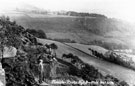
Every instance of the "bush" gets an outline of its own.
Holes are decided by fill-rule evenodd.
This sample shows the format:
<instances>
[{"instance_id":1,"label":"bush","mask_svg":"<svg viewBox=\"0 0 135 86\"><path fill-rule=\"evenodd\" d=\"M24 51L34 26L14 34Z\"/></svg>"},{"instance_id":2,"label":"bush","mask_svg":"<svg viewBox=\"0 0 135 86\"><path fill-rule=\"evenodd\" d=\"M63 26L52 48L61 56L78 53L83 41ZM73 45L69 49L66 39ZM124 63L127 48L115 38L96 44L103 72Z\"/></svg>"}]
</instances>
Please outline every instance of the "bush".
<instances>
[{"instance_id":1,"label":"bush","mask_svg":"<svg viewBox=\"0 0 135 86\"><path fill-rule=\"evenodd\" d=\"M125 81L122 81L118 84L121 86L129 86Z\"/></svg>"},{"instance_id":2,"label":"bush","mask_svg":"<svg viewBox=\"0 0 135 86\"><path fill-rule=\"evenodd\" d=\"M125 59L122 57L129 58L127 57L126 57L120 54L116 53L112 51L109 51L104 54L97 52L99 51L93 50L89 48L89 49L92 53L93 55L100 59L103 59L110 62L123 66L131 69L135 70L135 66L134 68L135 63L132 61L132 59L123 60Z\"/></svg>"},{"instance_id":3,"label":"bush","mask_svg":"<svg viewBox=\"0 0 135 86\"><path fill-rule=\"evenodd\" d=\"M67 39L53 39L53 40L61 42L72 43L76 43L76 41L75 40Z\"/></svg>"},{"instance_id":4,"label":"bush","mask_svg":"<svg viewBox=\"0 0 135 86\"><path fill-rule=\"evenodd\" d=\"M38 30L30 29L26 29L26 32L28 32L33 35L39 38L42 38L46 39L47 37L44 31L42 30Z\"/></svg>"},{"instance_id":5,"label":"bush","mask_svg":"<svg viewBox=\"0 0 135 86\"><path fill-rule=\"evenodd\" d=\"M109 50L118 49L129 49L129 47L123 44L110 43L99 41L101 40L95 40L91 42L90 43L90 44L100 46L105 48Z\"/></svg>"}]
</instances>

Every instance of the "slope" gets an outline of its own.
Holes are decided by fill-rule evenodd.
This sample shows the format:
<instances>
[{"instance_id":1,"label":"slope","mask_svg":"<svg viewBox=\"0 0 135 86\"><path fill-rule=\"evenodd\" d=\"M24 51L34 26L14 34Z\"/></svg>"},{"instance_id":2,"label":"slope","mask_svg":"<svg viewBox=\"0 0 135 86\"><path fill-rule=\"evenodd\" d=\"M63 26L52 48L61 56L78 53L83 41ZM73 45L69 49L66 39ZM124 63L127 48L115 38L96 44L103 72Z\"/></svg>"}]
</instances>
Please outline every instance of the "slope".
<instances>
[{"instance_id":1,"label":"slope","mask_svg":"<svg viewBox=\"0 0 135 86\"><path fill-rule=\"evenodd\" d=\"M57 56L60 57L61 57L63 53L72 53L80 57L80 59L86 63L87 63L94 66L95 67L100 70L100 72L104 74L108 74L113 75L113 76L119 78L117 79L123 80L133 85L134 83L135 85L135 72L131 70L124 67L122 67L118 65L104 61L98 60L100 59L93 58L93 56L91 56L91 55L84 52L80 50L77 50L76 48L69 46L66 45L59 42L49 40L39 39L38 40L38 41L45 44L48 43L56 43L58 45Z\"/></svg>"},{"instance_id":2,"label":"slope","mask_svg":"<svg viewBox=\"0 0 135 86\"><path fill-rule=\"evenodd\" d=\"M32 14L21 13L25 16L15 17L10 17L14 20L16 20L16 22L26 28L36 29L37 30L41 29L42 30L46 33L48 38L53 39L67 39L74 40L79 43L84 43L88 44L93 41L95 40L104 42L105 43L112 43L117 44L126 45L125 40L127 40L127 34L133 33L134 32L133 29L132 25L126 22L126 23L121 21L115 20L117 19L113 19L105 18L107 19L93 18L87 18L86 20L76 17L72 17L68 16L62 17L45 15L33 14L39 17L32 16L34 15ZM119 37L124 37L121 39L119 39ZM86 25L84 24L86 21ZM122 34L124 35L121 35Z\"/></svg>"}]
</instances>

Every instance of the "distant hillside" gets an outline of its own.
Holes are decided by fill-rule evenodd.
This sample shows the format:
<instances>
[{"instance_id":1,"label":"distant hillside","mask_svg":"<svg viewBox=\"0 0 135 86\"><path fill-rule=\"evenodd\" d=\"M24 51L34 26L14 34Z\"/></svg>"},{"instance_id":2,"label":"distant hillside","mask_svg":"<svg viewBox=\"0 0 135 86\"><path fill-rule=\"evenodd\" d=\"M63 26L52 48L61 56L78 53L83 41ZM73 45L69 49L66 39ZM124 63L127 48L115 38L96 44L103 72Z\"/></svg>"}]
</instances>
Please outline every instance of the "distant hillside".
<instances>
[{"instance_id":1,"label":"distant hillside","mask_svg":"<svg viewBox=\"0 0 135 86\"><path fill-rule=\"evenodd\" d=\"M27 14L28 13L35 14L39 14L43 15L41 14L46 15L57 15L70 16L80 16L85 17L83 16L92 17L105 18L107 18L105 15L94 13L78 12L72 11L63 11L65 10L57 11L53 11L39 8L38 7L27 4L25 4L23 5L22 3L22 6L16 8L15 11L18 12L22 12Z\"/></svg>"},{"instance_id":2,"label":"distant hillside","mask_svg":"<svg viewBox=\"0 0 135 86\"><path fill-rule=\"evenodd\" d=\"M122 37L126 35L126 33L131 33L131 30L133 30L133 26L127 22L122 21L120 20L108 18L91 18L83 17L85 18L80 18L76 19L80 27L83 26L82 28L87 29L92 32L98 35L109 36L115 37L116 36L120 36L121 38L121 33L124 33ZM112 33L115 32L115 34Z\"/></svg>"},{"instance_id":3,"label":"distant hillside","mask_svg":"<svg viewBox=\"0 0 135 86\"><path fill-rule=\"evenodd\" d=\"M110 48L106 47L109 49L120 48L124 48L131 47L131 49L134 45L135 47L133 39L132 41L130 40L134 38L134 26L127 22L115 19L108 18L104 17L81 17L71 16L53 15L46 15L40 14L24 13L23 16L18 17L20 16L15 17L16 15L15 13L15 15L12 19L17 21L17 23L25 27L25 28L29 28L39 30L39 29L44 30L44 31L47 35L48 38L53 39L69 39L76 42L86 44L92 44L96 41L100 42L98 43L95 44L97 45L103 43L103 44L99 46L103 46L107 44L108 46L112 45L112 47ZM119 47L117 46L122 45Z\"/></svg>"}]
</instances>

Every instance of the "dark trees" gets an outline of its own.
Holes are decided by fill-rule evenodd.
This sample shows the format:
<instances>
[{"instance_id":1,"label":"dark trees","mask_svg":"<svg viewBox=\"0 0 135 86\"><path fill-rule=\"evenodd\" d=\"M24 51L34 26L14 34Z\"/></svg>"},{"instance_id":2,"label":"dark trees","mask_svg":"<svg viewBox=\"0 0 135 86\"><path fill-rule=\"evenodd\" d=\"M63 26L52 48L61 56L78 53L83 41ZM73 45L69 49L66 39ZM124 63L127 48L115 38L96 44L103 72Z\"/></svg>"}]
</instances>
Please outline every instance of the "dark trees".
<instances>
[{"instance_id":1,"label":"dark trees","mask_svg":"<svg viewBox=\"0 0 135 86\"><path fill-rule=\"evenodd\" d=\"M51 43L53 44L50 44L50 46L53 50L56 57L56 49L58 49L58 47L55 43Z\"/></svg>"},{"instance_id":2,"label":"dark trees","mask_svg":"<svg viewBox=\"0 0 135 86\"><path fill-rule=\"evenodd\" d=\"M47 37L44 31L42 30L38 30L30 29L26 29L26 32L28 32L33 35L39 38L45 38L46 40Z\"/></svg>"}]
</instances>

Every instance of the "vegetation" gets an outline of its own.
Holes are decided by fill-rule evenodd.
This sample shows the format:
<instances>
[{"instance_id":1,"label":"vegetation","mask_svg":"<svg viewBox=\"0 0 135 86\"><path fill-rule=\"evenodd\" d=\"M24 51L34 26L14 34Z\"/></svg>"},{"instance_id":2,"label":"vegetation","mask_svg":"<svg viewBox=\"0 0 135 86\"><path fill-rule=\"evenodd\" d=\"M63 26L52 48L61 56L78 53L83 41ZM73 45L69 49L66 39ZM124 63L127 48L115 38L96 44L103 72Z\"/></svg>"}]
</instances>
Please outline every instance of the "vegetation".
<instances>
[{"instance_id":1,"label":"vegetation","mask_svg":"<svg viewBox=\"0 0 135 86\"><path fill-rule=\"evenodd\" d=\"M41 38L42 38L46 39L47 37L43 30L38 30L30 29L26 29L26 32L28 32L36 37Z\"/></svg>"},{"instance_id":2,"label":"vegetation","mask_svg":"<svg viewBox=\"0 0 135 86\"><path fill-rule=\"evenodd\" d=\"M95 17L108 18L104 15L93 13L88 13L82 12L68 11L57 11L53 12L52 10L52 12L45 10L38 9L37 11L37 9L30 11L32 10L26 10L16 9L16 11L26 12L31 13L37 14L50 15L61 15L65 16L63 15L68 16L85 16L89 17L87 16L91 17Z\"/></svg>"},{"instance_id":3,"label":"vegetation","mask_svg":"<svg viewBox=\"0 0 135 86\"><path fill-rule=\"evenodd\" d=\"M50 39L53 40L61 42L70 43L76 43L76 41L75 40L67 39Z\"/></svg>"},{"instance_id":4,"label":"vegetation","mask_svg":"<svg viewBox=\"0 0 135 86\"><path fill-rule=\"evenodd\" d=\"M95 50L89 48L89 49L92 53L93 55L100 59L102 59L116 64L129 68L135 70L135 66L134 68L135 64L135 62L132 61L134 60L130 59L132 58L128 59L130 57L127 57L123 55L121 55L112 51L109 51L105 53L105 55L103 55L103 54L98 52Z\"/></svg>"},{"instance_id":5,"label":"vegetation","mask_svg":"<svg viewBox=\"0 0 135 86\"><path fill-rule=\"evenodd\" d=\"M15 57L11 58L2 58L1 63L2 63L2 67L3 67L5 71L6 85L7 86L38 86L34 79L34 78L30 72L28 67L26 66L29 64L25 62L27 62L27 58L24 56L23 56L20 54ZM18 49L23 46L23 43L21 37L22 39L22 33L25 29L22 27L16 24L14 21L12 23L8 17L4 17L4 16L0 18L0 25L2 26L1 29L2 33L3 31L2 35L4 36L0 36L2 40L1 41L1 46L13 46ZM3 50L4 49L0 50L3 51Z\"/></svg>"},{"instance_id":6,"label":"vegetation","mask_svg":"<svg viewBox=\"0 0 135 86\"><path fill-rule=\"evenodd\" d=\"M55 57L56 55L56 51L58 48L58 47L55 43L51 43L53 44L50 44L51 49L55 50L54 51Z\"/></svg>"},{"instance_id":7,"label":"vegetation","mask_svg":"<svg viewBox=\"0 0 135 86\"><path fill-rule=\"evenodd\" d=\"M110 75L103 76L101 73L99 73L97 69L96 69L92 66L83 62L84 61L80 61L82 60L78 58L80 57L74 55L71 53L67 54L64 54L63 53L62 60L63 59L72 59L71 62L69 62L68 66L69 64L69 72L68 70L69 75L80 77L85 81L90 81L88 82L93 81L105 81L103 80L109 81L111 81L115 84L113 85L119 86L120 85L121 86L126 85L124 86L129 86L126 82L122 81L120 81L116 78ZM65 62L65 63L69 61L65 60L64 60ZM78 62L80 66L76 65ZM99 86L99 84L95 85L98 86ZM77 60L74 62L72 61ZM63 58L63 57L67 57L65 58ZM104 86L106 84L102 85Z\"/></svg>"},{"instance_id":8,"label":"vegetation","mask_svg":"<svg viewBox=\"0 0 135 86\"><path fill-rule=\"evenodd\" d=\"M72 16L77 16L88 17L92 17L103 18L107 18L105 15L93 13L86 13L80 12L80 13L72 11L68 11L67 14L67 15Z\"/></svg>"},{"instance_id":9,"label":"vegetation","mask_svg":"<svg viewBox=\"0 0 135 86\"><path fill-rule=\"evenodd\" d=\"M120 49L129 49L129 47L125 45L120 43L120 44L113 43L109 43L96 40L93 41L88 44L90 44L100 46L105 48L109 50Z\"/></svg>"}]
</instances>

